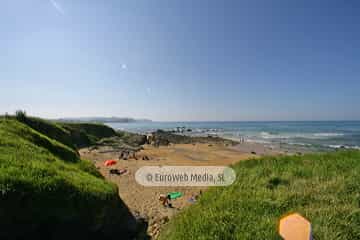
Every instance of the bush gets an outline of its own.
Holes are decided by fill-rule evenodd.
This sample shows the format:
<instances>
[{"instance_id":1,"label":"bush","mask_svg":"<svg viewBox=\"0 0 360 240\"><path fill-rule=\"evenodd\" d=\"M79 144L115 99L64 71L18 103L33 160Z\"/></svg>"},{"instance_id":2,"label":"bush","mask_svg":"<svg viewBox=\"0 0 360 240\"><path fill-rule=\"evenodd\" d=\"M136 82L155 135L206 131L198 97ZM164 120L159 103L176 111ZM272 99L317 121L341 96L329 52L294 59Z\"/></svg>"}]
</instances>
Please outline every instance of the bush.
<instances>
[{"instance_id":1,"label":"bush","mask_svg":"<svg viewBox=\"0 0 360 240\"><path fill-rule=\"evenodd\" d=\"M27 118L26 112L23 110L18 110L15 112L15 116L17 120L21 122L25 122Z\"/></svg>"}]
</instances>

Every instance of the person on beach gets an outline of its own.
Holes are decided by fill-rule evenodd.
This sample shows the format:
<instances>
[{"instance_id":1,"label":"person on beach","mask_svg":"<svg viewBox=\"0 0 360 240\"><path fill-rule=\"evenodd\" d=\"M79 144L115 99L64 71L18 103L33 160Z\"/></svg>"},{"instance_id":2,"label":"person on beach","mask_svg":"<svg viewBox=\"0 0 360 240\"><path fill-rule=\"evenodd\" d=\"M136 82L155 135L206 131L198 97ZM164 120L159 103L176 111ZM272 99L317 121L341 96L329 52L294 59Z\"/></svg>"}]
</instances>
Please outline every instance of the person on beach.
<instances>
[{"instance_id":1,"label":"person on beach","mask_svg":"<svg viewBox=\"0 0 360 240\"><path fill-rule=\"evenodd\" d=\"M170 202L171 198L170 195L167 195L167 196L163 194L161 194L159 198L159 200L163 203L161 204L165 207L170 207L171 209L172 205Z\"/></svg>"}]
</instances>

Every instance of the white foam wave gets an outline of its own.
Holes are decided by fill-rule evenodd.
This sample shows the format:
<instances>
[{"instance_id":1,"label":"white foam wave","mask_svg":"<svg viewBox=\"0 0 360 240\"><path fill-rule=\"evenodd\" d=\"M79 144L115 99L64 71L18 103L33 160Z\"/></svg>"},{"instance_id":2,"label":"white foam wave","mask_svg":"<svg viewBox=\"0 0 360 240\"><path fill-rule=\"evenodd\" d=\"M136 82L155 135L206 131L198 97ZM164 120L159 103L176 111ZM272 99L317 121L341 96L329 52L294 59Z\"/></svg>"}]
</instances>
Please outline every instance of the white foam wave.
<instances>
[{"instance_id":1,"label":"white foam wave","mask_svg":"<svg viewBox=\"0 0 360 240\"><path fill-rule=\"evenodd\" d=\"M327 145L328 147L336 149L344 148L347 149L356 149L360 150L360 146L354 146L340 145Z\"/></svg>"},{"instance_id":2,"label":"white foam wave","mask_svg":"<svg viewBox=\"0 0 360 240\"><path fill-rule=\"evenodd\" d=\"M261 138L266 139L288 139L295 138L314 139L324 139L328 138L344 136L344 134L342 133L297 133L281 134L272 134L268 132L261 132L260 135Z\"/></svg>"},{"instance_id":3,"label":"white foam wave","mask_svg":"<svg viewBox=\"0 0 360 240\"><path fill-rule=\"evenodd\" d=\"M263 140L255 139L245 139L246 142L253 143L269 144L271 143L271 142Z\"/></svg>"},{"instance_id":4,"label":"white foam wave","mask_svg":"<svg viewBox=\"0 0 360 240\"><path fill-rule=\"evenodd\" d=\"M314 136L319 137L333 137L344 136L344 134L340 133L315 133Z\"/></svg>"},{"instance_id":5,"label":"white foam wave","mask_svg":"<svg viewBox=\"0 0 360 240\"><path fill-rule=\"evenodd\" d=\"M294 142L290 142L286 144L292 145L305 146L312 146L312 144L304 143L297 142L299 143Z\"/></svg>"},{"instance_id":6,"label":"white foam wave","mask_svg":"<svg viewBox=\"0 0 360 240\"><path fill-rule=\"evenodd\" d=\"M261 132L260 135L262 138L267 139L275 139L282 138L282 139L286 138L290 138L291 136L286 135L282 135L272 134L268 132Z\"/></svg>"}]
</instances>

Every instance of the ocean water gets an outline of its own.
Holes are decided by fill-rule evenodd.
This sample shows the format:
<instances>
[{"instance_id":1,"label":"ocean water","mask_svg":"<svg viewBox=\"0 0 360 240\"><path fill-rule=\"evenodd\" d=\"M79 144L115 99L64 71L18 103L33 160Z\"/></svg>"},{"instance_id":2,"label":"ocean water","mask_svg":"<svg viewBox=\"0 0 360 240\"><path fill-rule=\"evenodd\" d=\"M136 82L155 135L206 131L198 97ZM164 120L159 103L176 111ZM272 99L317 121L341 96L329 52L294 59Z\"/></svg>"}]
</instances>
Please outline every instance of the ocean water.
<instances>
[{"instance_id":1,"label":"ocean water","mask_svg":"<svg viewBox=\"0 0 360 240\"><path fill-rule=\"evenodd\" d=\"M154 131L158 129L169 130L185 130L182 134L191 135L214 135L235 140L239 140L242 138L249 142L256 142L275 147L304 150L327 150L341 148L351 148L360 149L360 121L290 121L288 122L282 121L280 122L146 122L124 123L109 123L108 125L116 129L139 133L146 133ZM191 131L186 130L191 129Z\"/></svg>"}]
</instances>

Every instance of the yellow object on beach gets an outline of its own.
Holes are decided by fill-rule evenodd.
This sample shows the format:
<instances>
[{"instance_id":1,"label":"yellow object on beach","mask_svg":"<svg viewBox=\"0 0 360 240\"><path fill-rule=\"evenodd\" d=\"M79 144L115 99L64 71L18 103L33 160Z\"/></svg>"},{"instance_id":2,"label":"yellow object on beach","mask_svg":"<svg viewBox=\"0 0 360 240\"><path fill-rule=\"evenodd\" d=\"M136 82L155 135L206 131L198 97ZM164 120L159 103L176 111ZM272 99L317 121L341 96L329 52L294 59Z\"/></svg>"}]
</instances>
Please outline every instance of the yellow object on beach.
<instances>
[{"instance_id":1,"label":"yellow object on beach","mask_svg":"<svg viewBox=\"0 0 360 240\"><path fill-rule=\"evenodd\" d=\"M299 214L298 213L294 213L294 214L289 215L280 219L279 229L279 233L281 237L285 240L312 240L311 223L306 219Z\"/></svg>"}]
</instances>

